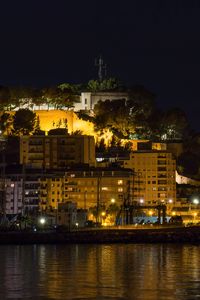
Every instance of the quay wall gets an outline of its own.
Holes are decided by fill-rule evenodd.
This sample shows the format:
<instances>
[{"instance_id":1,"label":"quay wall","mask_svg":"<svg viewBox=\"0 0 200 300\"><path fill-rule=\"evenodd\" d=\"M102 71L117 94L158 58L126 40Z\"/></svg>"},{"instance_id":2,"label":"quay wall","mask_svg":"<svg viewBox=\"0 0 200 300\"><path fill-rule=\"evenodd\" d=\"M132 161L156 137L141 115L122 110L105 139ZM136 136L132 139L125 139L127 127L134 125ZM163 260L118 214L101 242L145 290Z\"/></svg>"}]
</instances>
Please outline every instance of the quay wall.
<instances>
[{"instance_id":1,"label":"quay wall","mask_svg":"<svg viewBox=\"0 0 200 300\"><path fill-rule=\"evenodd\" d=\"M200 227L189 227L154 229L115 230L95 230L56 232L27 232L23 231L19 232L0 232L0 245L5 244L59 244L82 243L193 243L200 244Z\"/></svg>"}]
</instances>

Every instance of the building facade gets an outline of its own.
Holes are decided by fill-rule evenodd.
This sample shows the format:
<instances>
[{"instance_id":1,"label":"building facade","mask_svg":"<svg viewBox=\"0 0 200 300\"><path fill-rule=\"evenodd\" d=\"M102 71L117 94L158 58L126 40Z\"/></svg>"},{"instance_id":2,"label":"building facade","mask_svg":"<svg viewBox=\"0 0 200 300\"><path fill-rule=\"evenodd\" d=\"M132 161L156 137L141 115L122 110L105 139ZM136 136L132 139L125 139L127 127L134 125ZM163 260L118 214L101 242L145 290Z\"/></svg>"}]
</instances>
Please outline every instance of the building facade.
<instances>
[{"instance_id":1,"label":"building facade","mask_svg":"<svg viewBox=\"0 0 200 300\"><path fill-rule=\"evenodd\" d=\"M75 103L74 105L74 109L75 111L84 110L93 110L95 105L96 103L97 105L98 101L114 100L121 99L128 99L128 93L124 92L86 92L82 92L80 98L80 103Z\"/></svg>"},{"instance_id":2,"label":"building facade","mask_svg":"<svg viewBox=\"0 0 200 300\"><path fill-rule=\"evenodd\" d=\"M95 144L94 137L81 135L67 136L63 135L63 136L48 135L50 136L24 136L20 137L20 163L26 165L30 166L34 168L62 168L70 165L77 164L87 164L91 166L95 166Z\"/></svg>"},{"instance_id":3,"label":"building facade","mask_svg":"<svg viewBox=\"0 0 200 300\"><path fill-rule=\"evenodd\" d=\"M62 175L60 174L54 175L47 174L49 175L40 179L40 205L41 211L56 211L60 204L66 203L70 201L77 204L77 209L89 210L96 207L102 208L107 208L114 202L119 207L126 201L132 201L131 197L133 189L133 173L131 170L123 169L94 169L92 170L69 170Z\"/></svg>"},{"instance_id":4,"label":"building facade","mask_svg":"<svg viewBox=\"0 0 200 300\"><path fill-rule=\"evenodd\" d=\"M147 205L151 205L166 204L171 205L176 202L176 162L173 157L172 153L165 151L159 151L154 150L150 151L135 151L131 152L129 160L124 160L123 164L125 168L131 168L135 173L133 197L135 202L140 203L144 203Z\"/></svg>"},{"instance_id":5,"label":"building facade","mask_svg":"<svg viewBox=\"0 0 200 300\"><path fill-rule=\"evenodd\" d=\"M40 175L28 174L24 175L21 171L20 173L6 174L3 180L6 184L1 184L0 194L1 212L7 215L23 214L28 215L34 215L38 213L39 209L39 179Z\"/></svg>"}]
</instances>

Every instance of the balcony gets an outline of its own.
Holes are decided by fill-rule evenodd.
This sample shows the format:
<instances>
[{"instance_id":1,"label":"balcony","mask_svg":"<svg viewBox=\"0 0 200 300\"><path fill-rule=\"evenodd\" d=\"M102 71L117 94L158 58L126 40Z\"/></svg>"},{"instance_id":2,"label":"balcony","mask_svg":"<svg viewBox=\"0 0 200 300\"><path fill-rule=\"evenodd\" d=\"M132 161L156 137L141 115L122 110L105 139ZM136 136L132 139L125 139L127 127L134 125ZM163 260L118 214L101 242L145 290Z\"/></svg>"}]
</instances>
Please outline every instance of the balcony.
<instances>
[{"instance_id":1,"label":"balcony","mask_svg":"<svg viewBox=\"0 0 200 300\"><path fill-rule=\"evenodd\" d=\"M157 164L160 165L166 165L167 164L166 160L158 160Z\"/></svg>"},{"instance_id":2,"label":"balcony","mask_svg":"<svg viewBox=\"0 0 200 300\"><path fill-rule=\"evenodd\" d=\"M167 184L167 180L158 180L158 185L166 185Z\"/></svg>"},{"instance_id":3,"label":"balcony","mask_svg":"<svg viewBox=\"0 0 200 300\"><path fill-rule=\"evenodd\" d=\"M158 177L158 179L163 178L167 178L167 175L165 174L159 174Z\"/></svg>"},{"instance_id":4,"label":"balcony","mask_svg":"<svg viewBox=\"0 0 200 300\"><path fill-rule=\"evenodd\" d=\"M42 146L43 144L42 140L30 140L29 143L29 145Z\"/></svg>"},{"instance_id":5,"label":"balcony","mask_svg":"<svg viewBox=\"0 0 200 300\"><path fill-rule=\"evenodd\" d=\"M42 148L40 149L36 149L32 148L34 149L29 149L29 151L27 152L32 153L43 153L43 149Z\"/></svg>"},{"instance_id":6,"label":"balcony","mask_svg":"<svg viewBox=\"0 0 200 300\"><path fill-rule=\"evenodd\" d=\"M162 171L167 171L167 168L165 167L158 167L157 169L158 173L160 171L164 172Z\"/></svg>"}]
</instances>

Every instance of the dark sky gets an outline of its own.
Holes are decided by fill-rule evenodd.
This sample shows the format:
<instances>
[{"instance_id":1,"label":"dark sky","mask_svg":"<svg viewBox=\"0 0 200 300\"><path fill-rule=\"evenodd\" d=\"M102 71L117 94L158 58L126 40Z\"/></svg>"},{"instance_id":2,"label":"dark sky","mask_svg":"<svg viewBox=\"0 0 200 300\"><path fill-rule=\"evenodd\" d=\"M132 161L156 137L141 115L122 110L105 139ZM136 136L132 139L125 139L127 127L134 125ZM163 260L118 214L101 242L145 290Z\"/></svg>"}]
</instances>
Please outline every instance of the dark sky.
<instances>
[{"instance_id":1,"label":"dark sky","mask_svg":"<svg viewBox=\"0 0 200 300\"><path fill-rule=\"evenodd\" d=\"M77 83L86 82L98 75L94 66L94 59L101 53L108 66L108 74L117 77L127 84L141 84L158 95L157 102L163 108L178 106L186 111L194 128L200 131L199 115L200 111L200 0L194 0L112 0L102 1L76 0L71 1L63 0L2 0L0 11L0 85L22 85L41 86L67 82Z\"/></svg>"}]
</instances>

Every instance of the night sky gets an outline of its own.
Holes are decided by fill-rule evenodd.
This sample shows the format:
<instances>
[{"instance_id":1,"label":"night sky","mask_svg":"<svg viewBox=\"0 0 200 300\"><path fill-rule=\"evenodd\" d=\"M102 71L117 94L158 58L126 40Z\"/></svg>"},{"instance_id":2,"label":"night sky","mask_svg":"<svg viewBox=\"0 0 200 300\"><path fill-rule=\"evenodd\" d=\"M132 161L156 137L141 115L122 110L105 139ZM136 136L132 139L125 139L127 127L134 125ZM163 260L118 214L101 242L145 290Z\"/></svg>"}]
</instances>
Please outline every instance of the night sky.
<instances>
[{"instance_id":1,"label":"night sky","mask_svg":"<svg viewBox=\"0 0 200 300\"><path fill-rule=\"evenodd\" d=\"M93 62L101 53L108 66L108 75L118 77L123 83L131 85L138 84L144 85L148 89L157 94L158 105L164 108L175 106L183 108L187 113L194 129L200 130L199 114L200 110L200 0L126 0L122 1L112 0L102 1L75 0L71 1L63 0L5 0L1 2L0 17L0 85L19 85L42 86L51 85L66 82L76 83L85 82L98 76Z\"/></svg>"}]
</instances>

